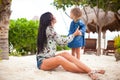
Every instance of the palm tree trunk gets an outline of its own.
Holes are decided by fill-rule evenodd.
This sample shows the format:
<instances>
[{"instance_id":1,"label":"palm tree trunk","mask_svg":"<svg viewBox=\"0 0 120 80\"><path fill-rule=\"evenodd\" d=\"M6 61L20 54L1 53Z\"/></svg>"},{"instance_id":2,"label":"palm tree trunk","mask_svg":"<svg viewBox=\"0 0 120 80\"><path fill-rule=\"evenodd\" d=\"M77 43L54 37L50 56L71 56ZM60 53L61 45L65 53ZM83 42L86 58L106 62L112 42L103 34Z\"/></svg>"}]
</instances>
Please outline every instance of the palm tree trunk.
<instances>
[{"instance_id":1,"label":"palm tree trunk","mask_svg":"<svg viewBox=\"0 0 120 80\"><path fill-rule=\"evenodd\" d=\"M9 59L9 48L8 37L9 23L11 11L10 8L11 4L11 0L0 0L0 49L1 53L0 51L0 57L3 59Z\"/></svg>"}]
</instances>

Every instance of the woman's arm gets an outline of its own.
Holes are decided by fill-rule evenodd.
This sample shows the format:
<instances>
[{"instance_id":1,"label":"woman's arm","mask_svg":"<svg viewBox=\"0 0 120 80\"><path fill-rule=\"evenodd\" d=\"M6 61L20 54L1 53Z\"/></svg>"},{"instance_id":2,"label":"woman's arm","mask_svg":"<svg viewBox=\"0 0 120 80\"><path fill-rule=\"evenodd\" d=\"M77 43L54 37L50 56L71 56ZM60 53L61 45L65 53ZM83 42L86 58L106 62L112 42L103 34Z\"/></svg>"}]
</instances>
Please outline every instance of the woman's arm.
<instances>
[{"instance_id":1,"label":"woman's arm","mask_svg":"<svg viewBox=\"0 0 120 80\"><path fill-rule=\"evenodd\" d=\"M76 34L72 34L66 37L63 37L55 32L54 28L50 27L48 27L46 31L46 36L55 40L57 44L64 45L72 41L75 35Z\"/></svg>"},{"instance_id":2,"label":"woman's arm","mask_svg":"<svg viewBox=\"0 0 120 80\"><path fill-rule=\"evenodd\" d=\"M73 40L74 36L73 34L68 35L70 36L64 37L60 35L56 34L54 37L55 40L58 44L63 45L67 44Z\"/></svg>"}]
</instances>

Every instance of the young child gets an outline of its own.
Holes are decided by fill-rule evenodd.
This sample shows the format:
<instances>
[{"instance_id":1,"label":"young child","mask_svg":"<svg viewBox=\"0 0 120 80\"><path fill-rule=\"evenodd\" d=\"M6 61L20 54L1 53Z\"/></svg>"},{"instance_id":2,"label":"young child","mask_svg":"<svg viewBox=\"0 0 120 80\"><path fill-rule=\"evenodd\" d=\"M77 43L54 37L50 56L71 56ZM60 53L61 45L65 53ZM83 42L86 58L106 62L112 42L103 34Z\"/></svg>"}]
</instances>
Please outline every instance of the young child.
<instances>
[{"instance_id":1,"label":"young child","mask_svg":"<svg viewBox=\"0 0 120 80\"><path fill-rule=\"evenodd\" d=\"M82 16L82 12L81 12L80 8L76 7L72 9L70 13L70 18L73 19L73 20L70 25L69 34L67 35L73 34L74 30L75 31L78 27L81 33L81 35L75 37L73 41L69 43L68 42L68 47L72 48L72 55L77 57L77 59L80 59L80 48L83 48L85 44L85 37L86 27L84 23L80 18Z\"/></svg>"}]
</instances>

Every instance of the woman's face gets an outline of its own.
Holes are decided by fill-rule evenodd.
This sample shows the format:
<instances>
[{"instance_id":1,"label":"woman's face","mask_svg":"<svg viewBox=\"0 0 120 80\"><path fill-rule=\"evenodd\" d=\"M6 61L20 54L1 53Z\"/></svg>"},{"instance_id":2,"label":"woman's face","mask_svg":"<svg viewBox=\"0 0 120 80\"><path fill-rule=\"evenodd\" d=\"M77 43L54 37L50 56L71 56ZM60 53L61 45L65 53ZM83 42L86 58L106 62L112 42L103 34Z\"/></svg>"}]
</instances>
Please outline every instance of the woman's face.
<instances>
[{"instance_id":1,"label":"woman's face","mask_svg":"<svg viewBox=\"0 0 120 80\"><path fill-rule=\"evenodd\" d=\"M53 27L56 22L57 22L55 17L53 16L51 23Z\"/></svg>"}]
</instances>

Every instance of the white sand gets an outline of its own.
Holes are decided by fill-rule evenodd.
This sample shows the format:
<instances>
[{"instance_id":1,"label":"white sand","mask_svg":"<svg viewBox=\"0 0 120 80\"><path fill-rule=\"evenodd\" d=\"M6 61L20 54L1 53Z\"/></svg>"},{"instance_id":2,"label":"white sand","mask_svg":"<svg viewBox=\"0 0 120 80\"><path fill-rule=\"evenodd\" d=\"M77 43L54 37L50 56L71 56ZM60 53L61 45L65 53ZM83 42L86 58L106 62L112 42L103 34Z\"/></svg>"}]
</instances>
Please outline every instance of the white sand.
<instances>
[{"instance_id":1,"label":"white sand","mask_svg":"<svg viewBox=\"0 0 120 80\"><path fill-rule=\"evenodd\" d=\"M4 60L0 61L0 80L91 80L90 77L86 74L84 74L80 73L82 74L68 72L63 70L61 66L56 69L52 71L48 71L38 70L36 66L36 59L34 54L33 56L17 57L13 57L11 56L9 60ZM86 55L81 55L81 61L82 61L86 64L93 69L105 69L106 71L107 72L103 75L99 74L100 80L120 80L120 61L116 62L114 56L106 56L102 55L100 56L90 55L84 54Z\"/></svg>"}]
</instances>

